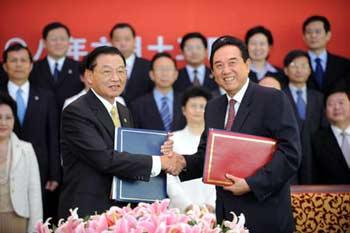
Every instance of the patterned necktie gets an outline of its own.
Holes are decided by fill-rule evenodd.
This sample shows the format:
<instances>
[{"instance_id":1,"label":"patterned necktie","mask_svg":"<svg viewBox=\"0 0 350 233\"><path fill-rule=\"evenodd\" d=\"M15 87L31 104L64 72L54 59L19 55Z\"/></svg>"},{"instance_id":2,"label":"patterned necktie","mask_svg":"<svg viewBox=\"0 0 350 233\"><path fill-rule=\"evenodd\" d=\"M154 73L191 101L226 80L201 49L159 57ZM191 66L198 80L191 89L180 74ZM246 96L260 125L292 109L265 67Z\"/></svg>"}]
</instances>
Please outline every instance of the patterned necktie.
<instances>
[{"instance_id":1,"label":"patterned necktie","mask_svg":"<svg viewBox=\"0 0 350 233\"><path fill-rule=\"evenodd\" d=\"M315 61L316 65L315 74L315 78L317 83L320 89L321 88L323 87L323 80L324 72L323 68L321 64L321 60L320 58L316 58Z\"/></svg>"},{"instance_id":2,"label":"patterned necktie","mask_svg":"<svg viewBox=\"0 0 350 233\"><path fill-rule=\"evenodd\" d=\"M116 107L114 106L113 106L110 112L115 128L119 128L121 126L118 112Z\"/></svg>"},{"instance_id":3,"label":"patterned necktie","mask_svg":"<svg viewBox=\"0 0 350 233\"><path fill-rule=\"evenodd\" d=\"M198 76L198 70L196 69L194 69L193 74L194 72L193 86L200 86L200 82Z\"/></svg>"},{"instance_id":4,"label":"patterned necktie","mask_svg":"<svg viewBox=\"0 0 350 233\"><path fill-rule=\"evenodd\" d=\"M172 121L168 104L167 102L168 99L165 95L161 100L161 107L160 112L164 127L165 130L168 131L170 130L171 125Z\"/></svg>"},{"instance_id":5,"label":"patterned necktie","mask_svg":"<svg viewBox=\"0 0 350 233\"><path fill-rule=\"evenodd\" d=\"M59 71L58 67L58 63L56 61L55 65L53 77L54 77L54 81L57 81L58 80L60 71Z\"/></svg>"},{"instance_id":6,"label":"patterned necktie","mask_svg":"<svg viewBox=\"0 0 350 233\"><path fill-rule=\"evenodd\" d=\"M234 99L230 99L229 104L229 112L227 122L225 127L225 131L226 130L230 131L232 127L234 121L235 115L235 111L234 106L236 102Z\"/></svg>"},{"instance_id":7,"label":"patterned necktie","mask_svg":"<svg viewBox=\"0 0 350 233\"><path fill-rule=\"evenodd\" d=\"M22 125L23 125L26 109L26 106L22 95L23 91L21 88L18 88L17 93L16 91L16 96L17 112L17 116L19 120L21 126Z\"/></svg>"},{"instance_id":8,"label":"patterned necktie","mask_svg":"<svg viewBox=\"0 0 350 233\"><path fill-rule=\"evenodd\" d=\"M350 136L346 134L348 133L344 132L341 132L342 140L341 146L341 150L346 161L349 168L350 168L350 147L349 140L347 140L347 136Z\"/></svg>"},{"instance_id":9,"label":"patterned necktie","mask_svg":"<svg viewBox=\"0 0 350 233\"><path fill-rule=\"evenodd\" d=\"M296 91L297 97L297 102L296 104L299 116L302 120L305 120L306 114L306 105L304 99L302 97L303 91L299 89L299 90Z\"/></svg>"}]
</instances>

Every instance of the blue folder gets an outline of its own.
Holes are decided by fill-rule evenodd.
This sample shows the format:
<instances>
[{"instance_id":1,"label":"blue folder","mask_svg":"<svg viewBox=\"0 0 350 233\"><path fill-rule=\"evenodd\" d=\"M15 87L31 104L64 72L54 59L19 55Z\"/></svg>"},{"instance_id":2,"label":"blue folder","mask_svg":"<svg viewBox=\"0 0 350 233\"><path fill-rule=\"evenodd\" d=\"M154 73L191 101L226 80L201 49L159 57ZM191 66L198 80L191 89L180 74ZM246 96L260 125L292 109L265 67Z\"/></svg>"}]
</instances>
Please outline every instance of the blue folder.
<instances>
[{"instance_id":1,"label":"blue folder","mask_svg":"<svg viewBox=\"0 0 350 233\"><path fill-rule=\"evenodd\" d=\"M166 185L166 174L162 172L156 177L150 177L150 182L120 179L114 176L112 188L112 198L118 201L125 202L153 202L157 200L161 200L167 198ZM137 155L137 154L150 155L161 155L160 148L163 143L167 140L167 132L161 131L127 128L116 128L115 137L115 150L119 152L128 152Z\"/></svg>"}]
</instances>

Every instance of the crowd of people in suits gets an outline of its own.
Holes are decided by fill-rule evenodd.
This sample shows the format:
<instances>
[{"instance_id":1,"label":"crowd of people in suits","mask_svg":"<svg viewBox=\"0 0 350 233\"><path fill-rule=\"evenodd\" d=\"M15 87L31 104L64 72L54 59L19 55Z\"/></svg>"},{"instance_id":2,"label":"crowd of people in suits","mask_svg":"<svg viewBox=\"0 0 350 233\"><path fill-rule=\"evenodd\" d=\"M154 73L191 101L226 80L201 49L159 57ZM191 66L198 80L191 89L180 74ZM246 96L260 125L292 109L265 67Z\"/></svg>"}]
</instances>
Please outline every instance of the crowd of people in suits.
<instances>
[{"instance_id":1,"label":"crowd of people in suits","mask_svg":"<svg viewBox=\"0 0 350 233\"><path fill-rule=\"evenodd\" d=\"M268 63L269 52L274 41L270 30L262 26L257 26L248 30L244 39L249 53L249 81L280 90L292 106L292 113L297 121L301 145L302 157L297 174L291 178L291 184L350 184L350 59L333 54L327 50L327 45L331 38L331 25L325 16L311 16L305 20L302 29L305 43L309 51L292 50L285 56L282 69ZM30 50L21 44L10 45L4 52L0 74L0 90L1 94L0 105L0 131L6 111L13 115L13 127L5 137L0 134L1 144L7 145L10 137L12 145L12 157L5 157L9 154L7 147L0 151L0 159L1 190L9 190L13 188L6 179L13 173L17 173L16 169L7 169L9 161L16 161L15 143L30 148L23 151L28 154L32 170L38 168L40 176L40 198L27 198L29 202L36 202L38 208L43 208L43 218L53 217L57 221L59 198L61 192L68 200L71 193L63 183L64 176L70 175L72 180L78 179L74 173L64 175L62 167L67 160L73 170L75 163L68 158L62 159L61 153L70 142L68 138L60 144L60 139L64 130L60 131L62 110L85 94L87 103L95 104L90 89L93 82L86 72L95 66L85 59L80 63L66 56L69 46L70 30L65 24L54 22L44 26L42 34L48 56L34 63ZM125 87L117 98L119 108L128 107L131 111L125 113L126 127L130 124L137 128L172 131L187 130L174 138L176 144L187 144L182 140L196 140L196 148L199 143L199 135L204 131L204 111L205 107L197 107L198 115L197 129L193 130L193 119L189 117L187 103L197 98L204 100L204 106L212 96L220 105L220 97L226 93L220 84L212 75L212 69L207 66L207 40L200 32L190 32L183 36L180 45L186 64L183 68L178 69L176 60L168 53L164 52L155 54L151 61L136 56L134 52L136 31L129 23L117 23L109 33L112 46L118 49L125 59L127 77ZM0 214L10 210L18 216L32 220L42 215L28 215L28 207L18 200L17 185L14 192L0 192ZM177 178L173 176L174 188L169 191L170 197L176 196L176 188L180 189ZM192 200L180 205L183 210L196 201ZM218 106L212 104L205 110L214 112ZM63 127L68 130L75 127L66 122ZM16 104L13 108L7 97L11 97ZM202 204L216 208L212 201ZM68 119L79 113L71 111L71 116L65 115ZM75 207L68 205L76 200L65 203L67 209ZM27 179L37 175L30 171ZM12 201L12 206L5 202L9 197ZM256 111L268 111L258 106ZM31 143L34 151L27 145L24 141ZM91 176L99 177L91 169ZM193 185L186 185L185 189L190 189ZM271 110L280 113L271 106ZM2 113L3 105L7 106ZM93 201L87 198L86 202ZM39 206L38 200L42 201Z\"/></svg>"}]
</instances>

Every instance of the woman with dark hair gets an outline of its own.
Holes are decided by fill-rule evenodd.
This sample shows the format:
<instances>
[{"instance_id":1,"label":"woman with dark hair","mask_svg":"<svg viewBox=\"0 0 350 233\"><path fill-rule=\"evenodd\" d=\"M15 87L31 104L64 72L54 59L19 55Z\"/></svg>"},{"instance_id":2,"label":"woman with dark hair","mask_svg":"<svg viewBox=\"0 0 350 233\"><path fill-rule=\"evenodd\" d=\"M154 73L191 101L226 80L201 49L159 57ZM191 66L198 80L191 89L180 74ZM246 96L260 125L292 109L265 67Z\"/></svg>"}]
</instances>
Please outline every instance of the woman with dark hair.
<instances>
[{"instance_id":1,"label":"woman with dark hair","mask_svg":"<svg viewBox=\"0 0 350 233\"><path fill-rule=\"evenodd\" d=\"M204 114L206 103L211 99L211 94L201 87L190 87L184 92L182 100L182 111L187 123L184 129L173 132L173 150L178 153L183 153L192 154L196 152L200 141L200 137L205 128ZM214 185L204 184L201 178L187 181L181 182L178 176L167 175L167 192L170 199L170 207L177 208L182 212L186 212L187 210L191 209L193 205L197 205L201 207L206 207L209 211L214 212L215 208L216 193Z\"/></svg>"},{"instance_id":2,"label":"woman with dark hair","mask_svg":"<svg viewBox=\"0 0 350 233\"><path fill-rule=\"evenodd\" d=\"M27 142L20 140L13 131L16 121L16 104L8 95L1 93L0 96L0 232L9 232L13 233L34 232L35 223L42 218L42 202L39 169L35 153L31 144Z\"/></svg>"},{"instance_id":3,"label":"woman with dark hair","mask_svg":"<svg viewBox=\"0 0 350 233\"><path fill-rule=\"evenodd\" d=\"M272 34L270 30L262 26L257 26L248 30L245 36L245 42L247 46L251 63L250 66L250 71L249 76L252 81L258 82L266 76L271 76L269 75L277 76L278 80L283 87L286 83L286 80L283 74L282 70L274 66L267 61L268 59L270 50L273 44L273 38Z\"/></svg>"}]
</instances>

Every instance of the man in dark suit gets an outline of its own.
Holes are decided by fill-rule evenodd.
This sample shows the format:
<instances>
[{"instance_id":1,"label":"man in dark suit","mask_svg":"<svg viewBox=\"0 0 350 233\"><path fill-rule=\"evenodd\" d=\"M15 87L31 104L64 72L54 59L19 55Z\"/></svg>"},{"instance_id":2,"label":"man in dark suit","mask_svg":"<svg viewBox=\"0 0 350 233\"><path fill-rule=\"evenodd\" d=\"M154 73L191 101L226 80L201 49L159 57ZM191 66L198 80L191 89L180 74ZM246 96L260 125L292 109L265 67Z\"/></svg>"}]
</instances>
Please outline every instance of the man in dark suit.
<instances>
[{"instance_id":1,"label":"man in dark suit","mask_svg":"<svg viewBox=\"0 0 350 233\"><path fill-rule=\"evenodd\" d=\"M346 80L342 81L345 77L349 77L350 71L350 63L349 59L330 53L327 49L327 45L331 38L330 23L326 17L315 15L306 19L303 24L303 29L304 41L309 49L308 53L311 61L312 69L312 74L308 83L309 87L320 91L325 94L335 86L339 86L339 83L343 83L345 88L346 86L350 89L350 80Z\"/></svg>"},{"instance_id":2,"label":"man in dark suit","mask_svg":"<svg viewBox=\"0 0 350 233\"><path fill-rule=\"evenodd\" d=\"M324 114L324 105L322 93L307 87L307 81L311 73L309 58L307 53L301 50L291 50L286 56L284 60L284 72L289 81L288 86L283 90L289 99L293 107L294 113L298 123L299 127L302 149L302 161L297 175L291 182L294 184L313 184L313 160L311 146L311 135L321 128L327 126L327 121Z\"/></svg>"},{"instance_id":3,"label":"man in dark suit","mask_svg":"<svg viewBox=\"0 0 350 233\"><path fill-rule=\"evenodd\" d=\"M19 44L15 44L8 47L5 51L3 56L4 60L4 69L8 74L9 80L7 84L3 87L3 91L8 92L11 97L16 101L17 107L17 114L19 121L19 126L15 131L19 138L32 143L34 149L36 154L39 166L41 181L43 202L44 214L44 219L57 215L57 203L50 201L50 195L58 186L60 182L61 176L60 172L61 162L59 154L58 141L58 125L57 112L53 94L49 91L37 87L28 81L29 75L32 68L32 57L28 48Z\"/></svg>"},{"instance_id":4,"label":"man in dark suit","mask_svg":"<svg viewBox=\"0 0 350 233\"><path fill-rule=\"evenodd\" d=\"M184 128L186 122L181 110L181 95L173 91L173 86L178 74L176 67L176 61L172 58L170 54L163 52L164 53L159 53L154 56L151 62L151 67L150 76L155 85L153 92L139 98L131 104L131 111L134 118L135 127L139 128L159 130L174 131L179 130Z\"/></svg>"},{"instance_id":5,"label":"man in dark suit","mask_svg":"<svg viewBox=\"0 0 350 233\"><path fill-rule=\"evenodd\" d=\"M329 127L321 129L314 134L312 140L316 172L317 172L317 183L322 184L350 184L350 89L346 89L339 87L337 87L331 91L326 102L326 115L331 125Z\"/></svg>"},{"instance_id":6,"label":"man in dark suit","mask_svg":"<svg viewBox=\"0 0 350 233\"><path fill-rule=\"evenodd\" d=\"M117 48L121 51L126 60L127 78L127 83L124 91L122 95L127 105L130 105L131 102L137 98L146 94L152 91L153 87L153 83L150 79L149 74L150 66L150 62L143 58L137 57L135 53L136 33L134 29L130 24L126 23L118 23L114 25L110 32L110 37L112 45Z\"/></svg>"},{"instance_id":7,"label":"man in dark suit","mask_svg":"<svg viewBox=\"0 0 350 233\"><path fill-rule=\"evenodd\" d=\"M201 33L197 32L191 32L184 35L181 41L180 46L183 55L186 62L186 66L179 70L179 74L178 78L174 84L174 90L178 92L184 92L188 87L193 86L201 86L205 88L209 91L214 95L220 95L218 86L213 79L209 68L205 65L205 61L207 57L207 40Z\"/></svg>"},{"instance_id":8,"label":"man in dark suit","mask_svg":"<svg viewBox=\"0 0 350 233\"><path fill-rule=\"evenodd\" d=\"M121 94L124 89L127 77L126 76L125 59L117 48L106 46L95 48L88 56L86 62L86 77L91 85L91 89L84 95L66 107L62 113L61 146L63 161L63 184L60 198L59 217L67 217L70 208L78 207L80 216L92 215L96 212L100 213L105 211L113 205L122 205L110 199L110 195L113 176L134 180L148 181L150 177L158 175L161 169L171 168L173 162L172 158L165 156L156 156L132 155L125 152L119 153L114 150L114 137L115 127L134 127L131 115L127 108L115 101L116 97ZM163 154L169 153L172 149L172 143L169 139L161 148Z\"/></svg>"},{"instance_id":9,"label":"man in dark suit","mask_svg":"<svg viewBox=\"0 0 350 233\"><path fill-rule=\"evenodd\" d=\"M291 105L283 92L270 88L262 87L248 80L249 67L247 62L248 52L243 42L230 36L219 37L213 44L210 62L215 81L228 93L208 102L205 113L205 130L201 137L201 141L196 154L188 156L177 155L177 165L178 171L182 168L187 168L180 174L180 178L184 180L201 177L203 173L204 153L205 155L208 128L226 129L232 131L273 138L277 140L277 147L271 161L261 168L255 174L244 179L236 177L231 174L226 174L227 179L231 181L232 185L223 187L217 186L216 215L219 223L224 219L232 219L231 211L245 214L247 227L252 232L257 233L261 232L290 233L294 231L294 223L291 205L289 180L297 171L300 161L300 141L297 123L293 114Z\"/></svg>"},{"instance_id":10,"label":"man in dark suit","mask_svg":"<svg viewBox=\"0 0 350 233\"><path fill-rule=\"evenodd\" d=\"M43 30L42 35L47 53L47 56L43 59L35 63L30 80L33 84L45 89L50 90L54 93L57 104L58 115L60 115L65 99L66 99L80 92L84 86L80 80L79 67L79 62L78 62L66 57L69 46L70 32L67 26L58 22L54 22L45 26Z\"/></svg>"}]
</instances>

